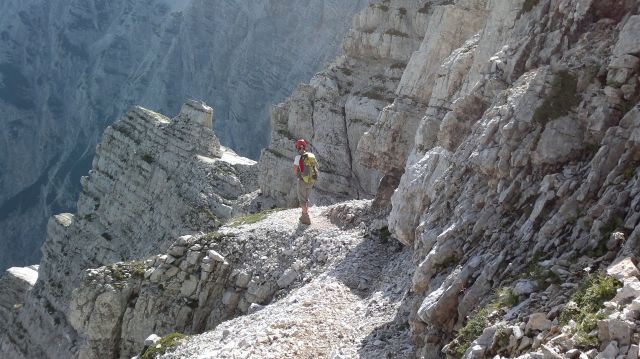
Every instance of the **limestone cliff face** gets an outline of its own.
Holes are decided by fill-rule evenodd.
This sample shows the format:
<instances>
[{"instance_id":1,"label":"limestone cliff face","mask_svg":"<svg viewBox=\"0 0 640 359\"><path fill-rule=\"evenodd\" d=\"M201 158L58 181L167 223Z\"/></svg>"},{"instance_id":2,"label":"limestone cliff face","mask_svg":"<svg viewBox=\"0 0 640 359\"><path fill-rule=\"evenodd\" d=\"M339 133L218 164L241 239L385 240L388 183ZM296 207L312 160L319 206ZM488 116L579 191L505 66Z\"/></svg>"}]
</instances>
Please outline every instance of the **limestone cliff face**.
<instances>
[{"instance_id":1,"label":"limestone cliff face","mask_svg":"<svg viewBox=\"0 0 640 359\"><path fill-rule=\"evenodd\" d=\"M136 258L166 250L178 235L214 230L243 205L242 197L256 189L255 171L249 170L256 162L241 158L221 146L211 127L213 109L198 102L189 102L184 105L180 115L172 119L140 107L134 107L115 124L106 130L101 143L97 148L92 170L82 180L83 191L78 202L78 212L74 214L59 214L49 221L48 238L43 248L43 257L38 273L38 282L25 299L22 309L18 311L9 331L0 340L0 352L9 357L65 357L77 352L77 342L82 334L69 324L69 305L84 269Z\"/></svg>"},{"instance_id":2,"label":"limestone cliff face","mask_svg":"<svg viewBox=\"0 0 640 359\"><path fill-rule=\"evenodd\" d=\"M515 281L529 275L527 264L532 260L570 285L581 279L584 266L603 265L633 253L637 246L636 179L638 107L638 43L633 34L637 30L638 4L633 1L619 1L612 7L596 1L460 1L422 3L426 31L383 110L372 111L377 120L360 139L353 160L384 176L377 191L377 200L390 202L389 229L398 240L414 248L417 269L413 279L413 312L411 322L418 356L438 357L457 352L454 344L444 348L471 315L488 304L498 288L513 290L525 300L515 316L492 318L492 323L513 330L531 313L541 312L557 325L560 305L569 301L569 294L559 285L540 284L533 290L523 292L524 283ZM511 344L499 348L491 335L499 335L494 326L465 356L470 358L501 353L514 356L539 349L541 342L517 336ZM391 48L383 44L368 44L360 46L374 60ZM575 344L549 342L546 352L559 353ZM298 125L297 110L291 115L274 117L274 130L284 117ZM371 8L390 9L405 2L382 2ZM261 181L264 192L281 195L287 191L270 189ZM625 328L634 327L633 318L627 316ZM599 338L621 338L606 331ZM334 186L337 181L327 175L324 180ZM354 35L348 37L345 44L353 44ZM286 133L296 126L280 127ZM313 90L302 99L313 99ZM366 21L355 21L356 27ZM334 161L334 154L325 160Z\"/></svg>"},{"instance_id":3,"label":"limestone cliff face","mask_svg":"<svg viewBox=\"0 0 640 359\"><path fill-rule=\"evenodd\" d=\"M397 92L427 105L407 136L400 136L400 144L409 143L395 159L389 159L385 141L394 146L399 142L390 140L393 128L408 124L381 115L373 130L360 141L364 161L382 170L402 168L404 173L391 200L393 208L389 216L389 228L400 241L414 247L417 269L412 282L416 297L412 325L419 356L432 357L443 356L441 349L474 311L486 306L496 288L509 287L528 299L517 309L521 320L529 313L542 312L550 320L558 320L558 305L569 301L568 293L558 285L541 284L532 292L518 292L513 282L528 275L527 268L533 257L566 283L577 281L584 266L596 266L633 253L637 245L638 214L636 210L638 143L633 135L638 124L638 43L633 34L640 18L636 1L618 2L614 9L592 1L458 1L435 9L428 29L421 50L413 55ZM475 347L464 355L470 358L499 353L515 356L541 347L530 348L517 337L515 347L479 338ZM494 324L517 326L518 318L507 316L492 319ZM563 353L557 342L552 341L546 351ZM621 236L608 238L615 230L625 234L626 242L618 242ZM445 35L451 48L443 49L441 37ZM444 349L453 355L453 345ZM460 20L469 26L459 28Z\"/></svg>"},{"instance_id":4,"label":"limestone cliff face","mask_svg":"<svg viewBox=\"0 0 640 359\"><path fill-rule=\"evenodd\" d=\"M273 109L271 116L271 142L263 152L259 162L261 175L260 186L263 194L278 198L281 204L295 204L295 190L292 166L295 154L294 141L299 138L306 138L320 162L320 176L316 189L320 195L314 200L328 202L343 198L368 198L375 194L381 174L366 168L357 160L357 147L361 137L375 122L382 110L393 102L394 93L413 51L417 50L426 28L427 12L420 9L418 1L396 1L371 5L353 19L353 26L343 42L343 54L312 79L310 83L300 85L286 101Z\"/></svg>"},{"instance_id":5,"label":"limestone cliff face","mask_svg":"<svg viewBox=\"0 0 640 359\"><path fill-rule=\"evenodd\" d=\"M0 3L0 227L3 233L0 256L0 268L35 263L40 256L39 248L45 237L47 218L60 212L73 210L80 191L79 178L90 169L96 146L104 129L132 105L137 104L175 115L185 97L206 100L217 109L216 131L222 142L245 156L256 158L268 140L268 114L270 106L286 97L297 83L308 79L334 55L354 13L365 5L366 1L314 0L293 0L225 1L213 3L201 0L123 1L9 1Z\"/></svg>"}]
</instances>

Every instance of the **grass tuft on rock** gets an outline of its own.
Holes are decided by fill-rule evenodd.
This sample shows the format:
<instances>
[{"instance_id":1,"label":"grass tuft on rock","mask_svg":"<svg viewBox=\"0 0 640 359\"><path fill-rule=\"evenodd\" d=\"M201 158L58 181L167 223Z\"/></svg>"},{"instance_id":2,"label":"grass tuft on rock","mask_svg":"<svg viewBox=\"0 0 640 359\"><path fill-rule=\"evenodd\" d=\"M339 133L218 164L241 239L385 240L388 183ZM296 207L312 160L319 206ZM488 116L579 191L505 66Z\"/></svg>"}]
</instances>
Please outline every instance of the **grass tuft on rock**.
<instances>
[{"instance_id":1,"label":"grass tuft on rock","mask_svg":"<svg viewBox=\"0 0 640 359\"><path fill-rule=\"evenodd\" d=\"M564 307L560 314L559 319L560 325L567 325L572 319L576 324L576 328L574 332L574 338L579 346L585 348L592 348L597 346L598 340L596 336L588 335L597 328L597 321L607 316L599 311L604 308L604 303L612 299L616 295L617 289L622 286L616 279L601 272L597 272L587 276L571 298L570 302Z\"/></svg>"},{"instance_id":2,"label":"grass tuft on rock","mask_svg":"<svg viewBox=\"0 0 640 359\"><path fill-rule=\"evenodd\" d=\"M234 233L224 233L216 231L207 234L202 237L202 240L208 243L215 242L219 242L223 240L225 238L232 238L236 236L236 234Z\"/></svg>"},{"instance_id":3,"label":"grass tuft on rock","mask_svg":"<svg viewBox=\"0 0 640 359\"><path fill-rule=\"evenodd\" d=\"M495 296L492 302L485 307L478 310L474 311L465 324L457 333L455 337L447 347L447 352L456 357L461 358L474 340L480 336L487 327L491 324L490 320L490 316L497 311L506 311L518 304L518 298L511 288L507 287L501 287L495 290ZM507 344L509 336L504 331L498 331L498 347L506 346L505 340Z\"/></svg>"},{"instance_id":4,"label":"grass tuft on rock","mask_svg":"<svg viewBox=\"0 0 640 359\"><path fill-rule=\"evenodd\" d=\"M496 299L490 304L490 308L497 310L507 310L513 307L518 304L519 300L518 301L518 296L514 293L512 289L508 287L500 287L495 291Z\"/></svg>"},{"instance_id":5,"label":"grass tuft on rock","mask_svg":"<svg viewBox=\"0 0 640 359\"><path fill-rule=\"evenodd\" d=\"M389 7L387 6L388 2L384 1L386 2L380 3L374 3L369 5L369 7L373 9L377 9L385 12L389 11Z\"/></svg>"},{"instance_id":6,"label":"grass tuft on rock","mask_svg":"<svg viewBox=\"0 0 640 359\"><path fill-rule=\"evenodd\" d=\"M461 358L474 340L481 335L484 330L489 324L488 315L489 317L489 312L485 307L473 313L469 318L466 324L458 331L456 336L449 346L449 348L455 356Z\"/></svg>"},{"instance_id":7,"label":"grass tuft on rock","mask_svg":"<svg viewBox=\"0 0 640 359\"><path fill-rule=\"evenodd\" d=\"M229 224L229 226L234 227L238 227L242 225L256 223L261 221L265 219L269 215L278 211L285 210L281 208L275 208L273 209L269 209L253 214L251 214L233 219Z\"/></svg>"},{"instance_id":8,"label":"grass tuft on rock","mask_svg":"<svg viewBox=\"0 0 640 359\"><path fill-rule=\"evenodd\" d=\"M150 346L145 350L141 356L141 359L152 359L157 357L166 353L168 349L172 348L176 346L182 341L188 337L186 335L179 333L175 332L167 335L160 339L157 343Z\"/></svg>"},{"instance_id":9,"label":"grass tuft on rock","mask_svg":"<svg viewBox=\"0 0 640 359\"><path fill-rule=\"evenodd\" d=\"M381 242L386 243L388 242L391 237L391 234L388 228L389 227L383 227L378 231L378 235Z\"/></svg>"}]
</instances>

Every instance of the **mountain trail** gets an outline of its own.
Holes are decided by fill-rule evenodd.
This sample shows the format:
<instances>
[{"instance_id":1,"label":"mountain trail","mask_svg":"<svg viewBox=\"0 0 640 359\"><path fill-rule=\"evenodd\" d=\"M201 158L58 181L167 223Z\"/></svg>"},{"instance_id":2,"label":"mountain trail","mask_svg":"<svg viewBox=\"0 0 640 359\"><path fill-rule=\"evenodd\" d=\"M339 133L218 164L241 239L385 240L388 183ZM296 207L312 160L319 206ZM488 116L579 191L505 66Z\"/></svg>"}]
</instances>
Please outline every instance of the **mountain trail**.
<instances>
[{"instance_id":1,"label":"mountain trail","mask_svg":"<svg viewBox=\"0 0 640 359\"><path fill-rule=\"evenodd\" d=\"M413 354L407 322L408 308L403 304L409 289L412 274L411 257L412 252L395 241L369 234L363 222L354 228L338 228L345 223L337 220L336 212L345 204L331 207L313 207L309 210L313 225L305 226L298 223L299 210L277 211L258 223L242 226L239 230L246 233L254 230L258 232L275 227L291 233L293 242L300 237L314 237L320 248L334 247L341 242L350 241L342 254L327 250L331 257L321 272L304 278L302 283L286 294L266 306L252 305L248 314L222 323L215 330L191 337L174 351L163 356L163 358L384 358L409 358ZM233 230L227 227L221 230Z\"/></svg>"}]
</instances>

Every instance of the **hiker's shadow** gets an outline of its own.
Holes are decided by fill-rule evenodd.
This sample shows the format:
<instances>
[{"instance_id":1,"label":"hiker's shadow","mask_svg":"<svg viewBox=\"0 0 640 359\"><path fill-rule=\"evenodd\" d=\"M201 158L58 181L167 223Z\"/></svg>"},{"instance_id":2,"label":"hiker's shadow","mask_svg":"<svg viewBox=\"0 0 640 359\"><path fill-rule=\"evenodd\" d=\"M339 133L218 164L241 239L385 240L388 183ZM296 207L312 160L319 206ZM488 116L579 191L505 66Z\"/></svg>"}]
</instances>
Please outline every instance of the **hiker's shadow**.
<instances>
[{"instance_id":1,"label":"hiker's shadow","mask_svg":"<svg viewBox=\"0 0 640 359\"><path fill-rule=\"evenodd\" d=\"M310 225L307 225L300 222L298 222L298 225L294 233L296 236L300 235L310 228Z\"/></svg>"}]
</instances>

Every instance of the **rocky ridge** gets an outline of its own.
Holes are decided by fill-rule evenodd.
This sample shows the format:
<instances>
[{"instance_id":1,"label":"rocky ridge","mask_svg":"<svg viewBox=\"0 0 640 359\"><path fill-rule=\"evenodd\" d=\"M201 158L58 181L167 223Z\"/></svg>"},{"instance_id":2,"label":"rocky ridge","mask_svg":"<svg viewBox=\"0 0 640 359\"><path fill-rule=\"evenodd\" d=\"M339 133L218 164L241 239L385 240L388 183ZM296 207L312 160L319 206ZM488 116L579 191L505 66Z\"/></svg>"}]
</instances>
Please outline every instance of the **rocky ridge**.
<instances>
[{"instance_id":1,"label":"rocky ridge","mask_svg":"<svg viewBox=\"0 0 640 359\"><path fill-rule=\"evenodd\" d=\"M248 195L257 188L257 177L251 169L255 162L238 156L221 146L211 129L213 109L198 102L190 101L184 105L180 114L172 119L140 107L132 108L114 125L107 129L97 149L92 171L82 179L83 189L76 214L60 214L49 220L48 239L43 248L43 258L38 273L38 282L25 299L23 307L16 314L11 326L15 329L4 334L0 341L1 352L10 357L65 357L75 352L79 333L69 324L69 304L84 269L136 258L167 249L178 235L213 230L221 225L223 220L243 211ZM201 179L197 185L191 181L195 178Z\"/></svg>"}]
</instances>

